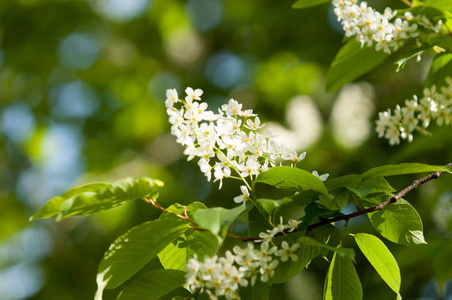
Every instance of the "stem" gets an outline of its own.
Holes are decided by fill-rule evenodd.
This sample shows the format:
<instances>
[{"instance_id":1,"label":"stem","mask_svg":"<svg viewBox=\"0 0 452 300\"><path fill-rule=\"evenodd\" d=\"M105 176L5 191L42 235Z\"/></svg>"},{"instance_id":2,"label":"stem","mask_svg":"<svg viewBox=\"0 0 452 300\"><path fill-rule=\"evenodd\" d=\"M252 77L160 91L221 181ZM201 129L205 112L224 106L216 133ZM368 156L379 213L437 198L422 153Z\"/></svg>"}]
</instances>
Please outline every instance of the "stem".
<instances>
[{"instance_id":1,"label":"stem","mask_svg":"<svg viewBox=\"0 0 452 300\"><path fill-rule=\"evenodd\" d=\"M406 0L400 0L408 6L408 7L412 8L413 6L413 5L410 1Z\"/></svg>"},{"instance_id":2,"label":"stem","mask_svg":"<svg viewBox=\"0 0 452 300\"><path fill-rule=\"evenodd\" d=\"M187 221L193 224L198 225L195 221L189 218L185 207L184 211L184 215L178 214L167 209L160 205L157 201L157 200L147 198L143 198L144 201L153 206L157 208L162 211L175 216L179 218ZM201 230L198 228L192 228L194 229Z\"/></svg>"},{"instance_id":3,"label":"stem","mask_svg":"<svg viewBox=\"0 0 452 300\"><path fill-rule=\"evenodd\" d=\"M348 223L349 220L356 217L366 214L382 210L387 206L398 201L400 198L404 197L407 193L425 183L433 179L437 179L446 172L444 171L438 171L433 173L418 180L413 181L413 183L405 188L395 195L389 199L375 206L365 209L349 214L329 219L325 219L320 222L311 225L307 228L307 232L311 231L316 228L320 227L324 225L344 220ZM452 163L447 165L452 166Z\"/></svg>"}]
</instances>

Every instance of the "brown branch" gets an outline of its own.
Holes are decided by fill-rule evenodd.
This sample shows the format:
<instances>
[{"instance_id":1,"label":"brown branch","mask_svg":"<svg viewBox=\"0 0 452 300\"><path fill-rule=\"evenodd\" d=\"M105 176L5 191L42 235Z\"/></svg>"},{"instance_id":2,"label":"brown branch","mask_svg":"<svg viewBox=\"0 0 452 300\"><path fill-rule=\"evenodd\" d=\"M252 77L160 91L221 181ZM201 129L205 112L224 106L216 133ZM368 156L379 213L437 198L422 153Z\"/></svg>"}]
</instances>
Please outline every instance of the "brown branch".
<instances>
[{"instance_id":1,"label":"brown branch","mask_svg":"<svg viewBox=\"0 0 452 300\"><path fill-rule=\"evenodd\" d=\"M344 220L347 222L351 219L359 216L378 211L383 209L387 206L398 201L400 198L404 197L407 193L425 183L433 179L437 179L446 172L444 171L438 171L433 173L418 180L413 181L411 185L408 186L395 195L389 199L375 206L365 209L349 214L329 219L325 219L320 222L311 225L307 228L307 232L324 225ZM451 164L447 164L452 167L452 162Z\"/></svg>"},{"instance_id":2,"label":"brown branch","mask_svg":"<svg viewBox=\"0 0 452 300\"><path fill-rule=\"evenodd\" d=\"M413 6L413 5L410 1L406 0L400 0L408 6L408 7L412 8Z\"/></svg>"}]
</instances>

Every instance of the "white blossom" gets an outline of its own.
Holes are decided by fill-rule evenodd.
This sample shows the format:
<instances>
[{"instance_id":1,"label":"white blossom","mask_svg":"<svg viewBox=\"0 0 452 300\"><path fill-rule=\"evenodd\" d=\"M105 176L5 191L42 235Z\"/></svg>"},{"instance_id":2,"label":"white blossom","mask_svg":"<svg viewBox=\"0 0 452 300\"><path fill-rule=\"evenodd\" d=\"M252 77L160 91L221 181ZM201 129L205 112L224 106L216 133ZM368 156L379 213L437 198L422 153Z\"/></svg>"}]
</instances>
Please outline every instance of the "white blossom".
<instances>
[{"instance_id":1,"label":"white blossom","mask_svg":"<svg viewBox=\"0 0 452 300\"><path fill-rule=\"evenodd\" d=\"M424 128L428 128L432 120L436 120L436 124L440 126L444 124L448 125L452 124L452 79L448 77L445 79L446 85L439 89L434 85L429 88L425 88L423 92L423 97L419 100L417 96L413 96L413 98L405 100L405 106L401 107L397 105L394 111L389 110L384 112L380 112L376 121L376 130L380 138L383 137L389 140L390 145L395 145L399 144L401 140L406 140L410 143L413 139L413 134L415 130L425 132Z\"/></svg>"}]
</instances>

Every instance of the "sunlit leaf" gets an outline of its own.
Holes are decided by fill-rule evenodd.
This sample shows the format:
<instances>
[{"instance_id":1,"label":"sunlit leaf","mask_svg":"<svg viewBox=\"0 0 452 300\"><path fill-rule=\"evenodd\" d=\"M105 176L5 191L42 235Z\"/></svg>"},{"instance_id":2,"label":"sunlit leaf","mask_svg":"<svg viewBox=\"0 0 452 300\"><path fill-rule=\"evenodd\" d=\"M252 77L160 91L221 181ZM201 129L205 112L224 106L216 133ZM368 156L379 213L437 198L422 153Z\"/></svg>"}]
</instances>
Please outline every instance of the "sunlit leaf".
<instances>
[{"instance_id":1,"label":"sunlit leaf","mask_svg":"<svg viewBox=\"0 0 452 300\"><path fill-rule=\"evenodd\" d=\"M363 294L361 283L358 276L352 261L346 257L342 257L336 252L333 256L325 281L324 292L324 300L362 300Z\"/></svg>"},{"instance_id":2,"label":"sunlit leaf","mask_svg":"<svg viewBox=\"0 0 452 300\"><path fill-rule=\"evenodd\" d=\"M218 237L220 241L224 238L230 225L246 210L246 206L241 205L237 207L232 209L227 209L219 207L204 209L197 210L194 214L194 220L204 229L208 230L214 234Z\"/></svg>"},{"instance_id":3,"label":"sunlit leaf","mask_svg":"<svg viewBox=\"0 0 452 300\"><path fill-rule=\"evenodd\" d=\"M365 179L373 177L384 177L389 176L410 174L423 173L429 172L444 171L452 173L452 167L448 166L437 166L418 163L400 163L402 164L385 165L373 168L363 173L363 178Z\"/></svg>"},{"instance_id":4,"label":"sunlit leaf","mask_svg":"<svg viewBox=\"0 0 452 300\"><path fill-rule=\"evenodd\" d=\"M327 74L326 81L326 88L328 92L333 92L339 89L346 84L353 81L371 70L383 62L389 55L383 51L376 51L374 47L361 46L360 42L355 39L350 39L340 50L334 59Z\"/></svg>"},{"instance_id":5,"label":"sunlit leaf","mask_svg":"<svg viewBox=\"0 0 452 300\"><path fill-rule=\"evenodd\" d=\"M215 235L208 231L203 231L191 230L185 232L170 243L158 254L162 266L166 269L184 270L189 259L193 257L196 254L198 258L203 258L206 256L212 257L216 252L218 248L218 241Z\"/></svg>"},{"instance_id":6,"label":"sunlit leaf","mask_svg":"<svg viewBox=\"0 0 452 300\"><path fill-rule=\"evenodd\" d=\"M307 236L302 236L296 241L302 245L307 246L321 247L329 250L330 251L335 252L341 256L346 257L351 260L354 260L355 256L354 250L352 248L334 247L321 243Z\"/></svg>"},{"instance_id":7,"label":"sunlit leaf","mask_svg":"<svg viewBox=\"0 0 452 300\"><path fill-rule=\"evenodd\" d=\"M98 290L96 294L96 299L101 299L103 290L116 287L132 276L137 272L152 259L170 243L189 228L189 224L179 219L167 219L165 220L156 220L145 223L135 227L130 230L116 239L105 253L99 265L98 269L97 280Z\"/></svg>"},{"instance_id":8,"label":"sunlit leaf","mask_svg":"<svg viewBox=\"0 0 452 300\"><path fill-rule=\"evenodd\" d=\"M255 182L259 182L286 189L295 190L295 191L302 190L312 190L328 196L328 192L322 181L316 176L307 171L302 169L284 166L271 168L263 173L260 173Z\"/></svg>"},{"instance_id":9,"label":"sunlit leaf","mask_svg":"<svg viewBox=\"0 0 452 300\"><path fill-rule=\"evenodd\" d=\"M368 214L368 218L373 226L382 236L395 243L406 245L426 244L423 234L423 227L421 218L413 206L408 202L400 198L396 203L391 204L385 207L384 209ZM366 208L370 207L382 202L386 199L382 197L376 197L378 198L367 199L363 202Z\"/></svg>"},{"instance_id":10,"label":"sunlit leaf","mask_svg":"<svg viewBox=\"0 0 452 300\"><path fill-rule=\"evenodd\" d=\"M360 249L378 273L381 277L389 286L396 294L400 292L401 279L400 270L397 263L395 259L389 250L386 246L381 240L374 236L369 234L363 233L359 233L355 235L355 240L358 245Z\"/></svg>"},{"instance_id":11,"label":"sunlit leaf","mask_svg":"<svg viewBox=\"0 0 452 300\"><path fill-rule=\"evenodd\" d=\"M48 202L31 217L31 220L36 219L58 217L58 219L79 215L85 215L113 208L124 204L130 201L142 198L156 198L158 195L157 188L162 187L163 183L161 181L148 178L135 178L129 177L117 181L112 184L106 183L96 183L84 185L70 189L61 196L55 197Z\"/></svg>"},{"instance_id":12,"label":"sunlit leaf","mask_svg":"<svg viewBox=\"0 0 452 300\"><path fill-rule=\"evenodd\" d=\"M166 294L174 290L185 283L185 272L178 270L169 270L157 269L145 273L141 276L133 281L123 289L117 298L117 300L140 300L144 299L151 300L155 300L159 299Z\"/></svg>"},{"instance_id":13,"label":"sunlit leaf","mask_svg":"<svg viewBox=\"0 0 452 300\"><path fill-rule=\"evenodd\" d=\"M272 284L285 282L296 275L309 265L310 262L316 257L323 253L324 248L317 246L306 246L299 247L295 252L298 258L296 261L289 260L285 262L280 262L271 281ZM337 229L333 226L329 224L328 225L317 228L305 235L314 239L320 243L326 244L331 236ZM284 240L288 239L294 244L298 238L304 236L302 232L296 232L288 235L288 237L280 236L273 239L276 244L280 244Z\"/></svg>"}]
</instances>

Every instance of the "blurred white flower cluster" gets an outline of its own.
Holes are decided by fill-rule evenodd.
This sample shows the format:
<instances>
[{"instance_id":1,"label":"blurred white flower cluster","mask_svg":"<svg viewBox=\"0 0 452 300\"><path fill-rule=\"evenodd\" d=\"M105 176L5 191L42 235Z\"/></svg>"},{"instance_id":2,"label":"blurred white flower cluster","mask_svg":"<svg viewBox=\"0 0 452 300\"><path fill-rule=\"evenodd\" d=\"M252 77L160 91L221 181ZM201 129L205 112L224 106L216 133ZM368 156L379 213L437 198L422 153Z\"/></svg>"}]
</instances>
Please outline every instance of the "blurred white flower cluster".
<instances>
[{"instance_id":1,"label":"blurred white flower cluster","mask_svg":"<svg viewBox=\"0 0 452 300\"><path fill-rule=\"evenodd\" d=\"M376 122L377 125L376 130L380 137L386 137L391 145L400 144L400 138L405 139L410 142L414 139L412 134L415 129L424 133L424 128L428 127L432 119L436 119L436 123L441 126L442 124L450 125L452 118L452 78L448 77L444 80L448 84L437 91L435 84L429 89L424 89L424 96L419 100L414 94L413 99L405 100L405 106L401 108L398 104L392 114L390 109L384 112L379 112L379 118Z\"/></svg>"},{"instance_id":2,"label":"blurred white flower cluster","mask_svg":"<svg viewBox=\"0 0 452 300\"><path fill-rule=\"evenodd\" d=\"M398 17L393 20L397 13L387 6L383 14L368 6L367 2L363 1L358 5L356 0L333 0L334 11L344 30L347 37L356 36L357 40L364 46L365 44L369 47L376 43L375 49L378 51L382 49L387 53L397 50L403 40L419 36L417 30L419 25L437 32L442 28L442 21L440 20L435 24L425 16L418 16L414 17L411 12L406 12L403 17Z\"/></svg>"},{"instance_id":3,"label":"blurred white flower cluster","mask_svg":"<svg viewBox=\"0 0 452 300\"><path fill-rule=\"evenodd\" d=\"M274 245L272 240L277 234L281 234L284 230L293 231L298 228L299 221L290 219L287 225L280 224L271 230L260 234L261 242L260 249L255 249L251 242L246 248L234 247L232 252L227 250L224 257L205 257L203 262L199 261L197 257L192 258L187 262L186 271L186 281L189 287L192 292L200 291L208 294L210 299L217 299L222 296L228 299L240 299L238 290L240 286L245 288L249 284L254 285L258 278L263 282L268 282L273 275L280 261L285 262L290 260L297 261L299 257L295 253L300 246L297 242L290 246L288 242L283 241L280 248Z\"/></svg>"},{"instance_id":4,"label":"blurred white flower cluster","mask_svg":"<svg viewBox=\"0 0 452 300\"><path fill-rule=\"evenodd\" d=\"M180 100L175 89L167 89L167 98L165 102L171 125L171 133L177 137L177 142L185 146L184 154L188 155L188 160L199 157L198 166L210 182L213 172L214 182L219 180L221 189L223 178L231 177L231 171L235 172L239 178L245 182L245 178L252 180L260 173L277 164L281 164L283 160L291 161L292 167L305 158L306 153L298 154L294 151L290 151L286 146L275 141L271 130L267 130L264 135L257 132L263 127L259 118L251 109L243 110L242 105L233 99L222 106L217 114L207 109L207 103L195 101L201 100L202 90L188 87L185 91L187 95L184 100ZM246 185L241 188L243 195L236 197L235 202L244 202L248 199L250 186Z\"/></svg>"}]
</instances>

